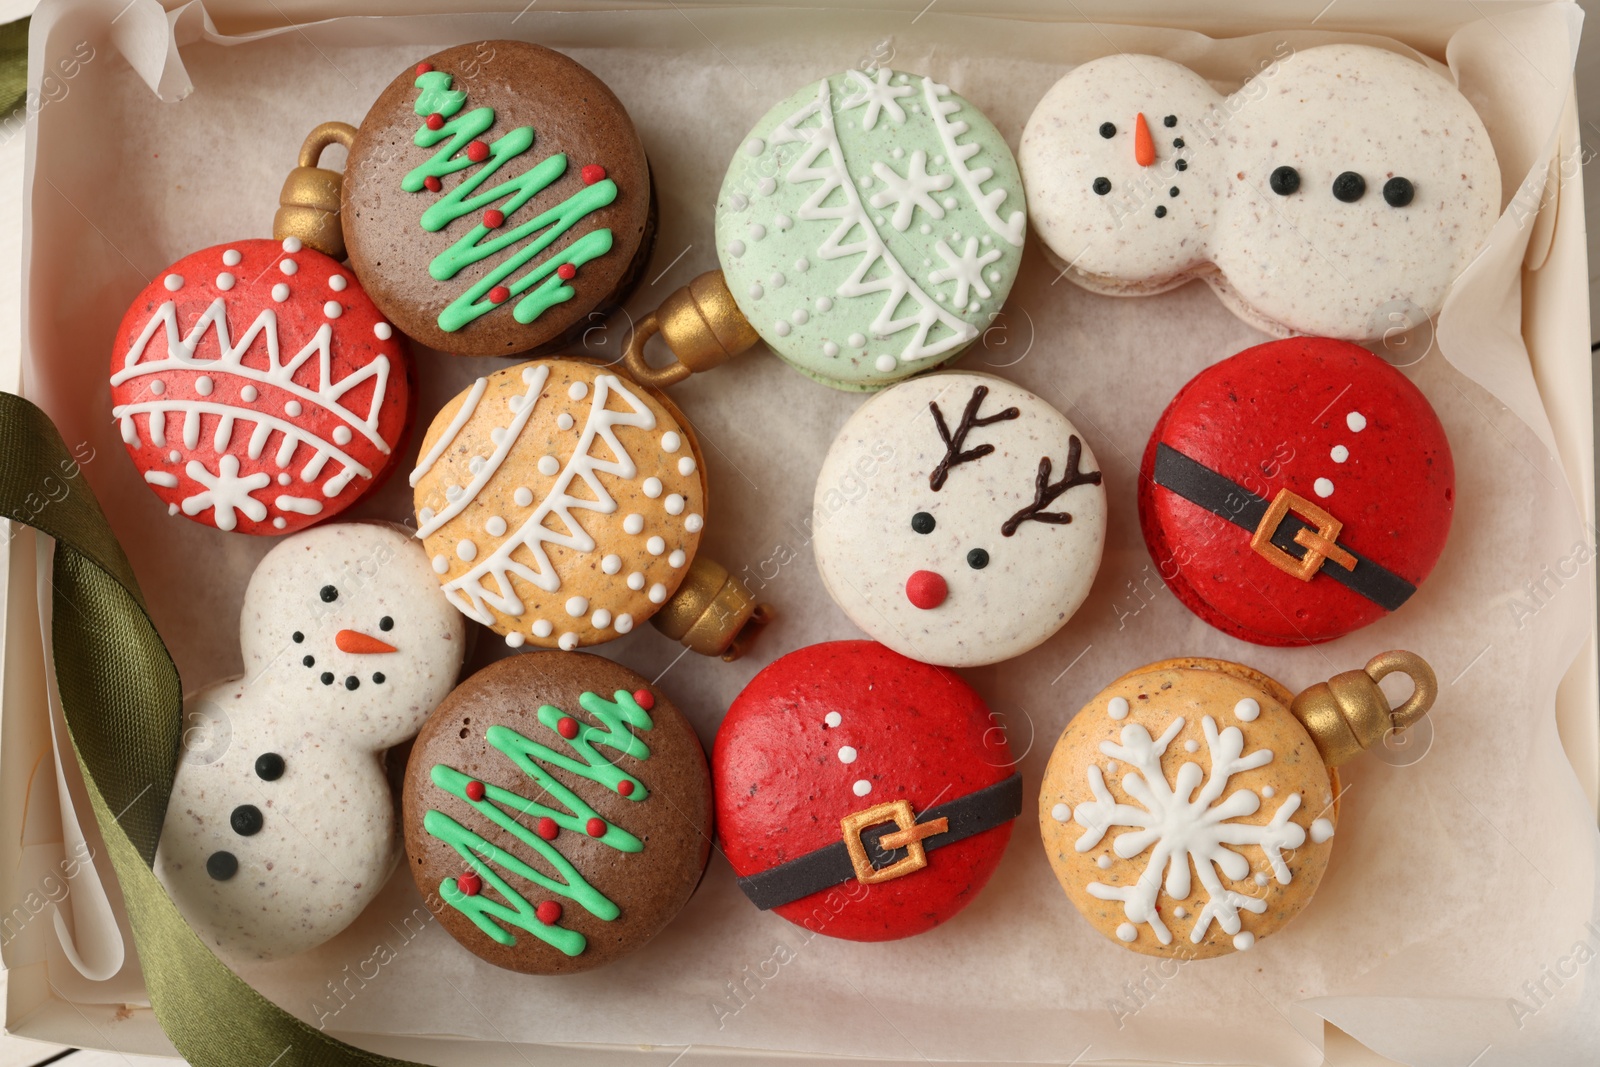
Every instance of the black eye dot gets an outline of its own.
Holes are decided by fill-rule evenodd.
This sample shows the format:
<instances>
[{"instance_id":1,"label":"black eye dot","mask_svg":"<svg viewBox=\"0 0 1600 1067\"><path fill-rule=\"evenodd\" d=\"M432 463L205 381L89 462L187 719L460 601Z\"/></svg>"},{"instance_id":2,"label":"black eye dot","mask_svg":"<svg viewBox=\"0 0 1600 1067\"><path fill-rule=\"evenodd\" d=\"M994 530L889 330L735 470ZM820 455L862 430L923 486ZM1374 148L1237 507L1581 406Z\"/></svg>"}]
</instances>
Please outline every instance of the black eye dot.
<instances>
[{"instance_id":1,"label":"black eye dot","mask_svg":"<svg viewBox=\"0 0 1600 1067\"><path fill-rule=\"evenodd\" d=\"M260 779L267 781L274 781L280 778L285 770L285 761L281 755L269 752L258 756L255 762L255 772Z\"/></svg>"},{"instance_id":2,"label":"black eye dot","mask_svg":"<svg viewBox=\"0 0 1600 1067\"><path fill-rule=\"evenodd\" d=\"M386 680L385 674L381 673L375 673L372 677L373 684L383 684Z\"/></svg>"},{"instance_id":3,"label":"black eye dot","mask_svg":"<svg viewBox=\"0 0 1600 1067\"><path fill-rule=\"evenodd\" d=\"M1095 193L1102 196L1108 194L1111 189L1111 183L1106 177L1097 177L1092 184L1092 188Z\"/></svg>"},{"instance_id":4,"label":"black eye dot","mask_svg":"<svg viewBox=\"0 0 1600 1067\"><path fill-rule=\"evenodd\" d=\"M1182 171L1187 170L1188 164L1186 160L1179 158L1174 161L1175 170Z\"/></svg>"},{"instance_id":5,"label":"black eye dot","mask_svg":"<svg viewBox=\"0 0 1600 1067\"><path fill-rule=\"evenodd\" d=\"M218 881L226 881L234 877L238 870L239 864L237 858L231 853L224 851L219 851L211 854L206 861L206 869L209 876Z\"/></svg>"},{"instance_id":6,"label":"black eye dot","mask_svg":"<svg viewBox=\"0 0 1600 1067\"><path fill-rule=\"evenodd\" d=\"M331 585L327 585L322 587L319 594L322 601L326 603L330 603L336 600L338 596L338 592L335 586Z\"/></svg>"},{"instance_id":7,"label":"black eye dot","mask_svg":"<svg viewBox=\"0 0 1600 1067\"><path fill-rule=\"evenodd\" d=\"M1114 137L1116 130L1116 126L1112 123L1108 121L1103 123L1099 128L1099 132L1102 137L1108 139Z\"/></svg>"},{"instance_id":8,"label":"black eye dot","mask_svg":"<svg viewBox=\"0 0 1600 1067\"><path fill-rule=\"evenodd\" d=\"M379 625L380 630L386 632L393 629L394 623L392 617L386 616L380 620Z\"/></svg>"},{"instance_id":9,"label":"black eye dot","mask_svg":"<svg viewBox=\"0 0 1600 1067\"><path fill-rule=\"evenodd\" d=\"M1406 207L1414 198L1414 186L1408 179L1401 177L1395 177L1388 180L1383 187L1383 195L1385 200L1391 207Z\"/></svg>"},{"instance_id":10,"label":"black eye dot","mask_svg":"<svg viewBox=\"0 0 1600 1067\"><path fill-rule=\"evenodd\" d=\"M1175 127L1177 120L1176 115L1166 115L1163 120L1164 127L1170 128Z\"/></svg>"},{"instance_id":11,"label":"black eye dot","mask_svg":"<svg viewBox=\"0 0 1600 1067\"><path fill-rule=\"evenodd\" d=\"M1174 186L1169 189L1169 196L1173 197L1177 197L1179 195L1180 191L1178 187Z\"/></svg>"},{"instance_id":12,"label":"black eye dot","mask_svg":"<svg viewBox=\"0 0 1600 1067\"><path fill-rule=\"evenodd\" d=\"M242 836L253 836L261 831L264 821L263 815L259 808L253 805L245 804L235 808L230 815L230 825L234 832Z\"/></svg>"},{"instance_id":13,"label":"black eye dot","mask_svg":"<svg viewBox=\"0 0 1600 1067\"><path fill-rule=\"evenodd\" d=\"M293 643L302 643L304 640L304 633L297 631L292 634Z\"/></svg>"},{"instance_id":14,"label":"black eye dot","mask_svg":"<svg viewBox=\"0 0 1600 1067\"><path fill-rule=\"evenodd\" d=\"M1338 175L1334 180L1332 187L1332 192L1335 198L1341 202L1350 203L1358 201L1364 194L1366 190L1366 183L1361 175L1352 171L1347 171Z\"/></svg>"},{"instance_id":15,"label":"black eye dot","mask_svg":"<svg viewBox=\"0 0 1600 1067\"><path fill-rule=\"evenodd\" d=\"M911 519L912 530L920 534L929 534L935 529L936 523L934 518L929 512L916 512Z\"/></svg>"},{"instance_id":16,"label":"black eye dot","mask_svg":"<svg viewBox=\"0 0 1600 1067\"><path fill-rule=\"evenodd\" d=\"M1182 137L1173 139L1172 144L1175 149L1181 149L1185 147L1185 141Z\"/></svg>"},{"instance_id":17,"label":"black eye dot","mask_svg":"<svg viewBox=\"0 0 1600 1067\"><path fill-rule=\"evenodd\" d=\"M347 689L352 691L357 689L359 687L360 683L359 679L353 675L346 678L344 685Z\"/></svg>"},{"instance_id":18,"label":"black eye dot","mask_svg":"<svg viewBox=\"0 0 1600 1067\"><path fill-rule=\"evenodd\" d=\"M1166 216L1167 210L1165 206L1156 206L1154 213L1157 218L1162 218Z\"/></svg>"},{"instance_id":19,"label":"black eye dot","mask_svg":"<svg viewBox=\"0 0 1600 1067\"><path fill-rule=\"evenodd\" d=\"M970 550L967 556L967 561L969 566L973 569L980 570L986 567L990 560L989 554L984 549L978 548Z\"/></svg>"},{"instance_id":20,"label":"black eye dot","mask_svg":"<svg viewBox=\"0 0 1600 1067\"><path fill-rule=\"evenodd\" d=\"M310 655L304 656L302 662L305 667L309 668L315 666L315 658Z\"/></svg>"},{"instance_id":21,"label":"black eye dot","mask_svg":"<svg viewBox=\"0 0 1600 1067\"><path fill-rule=\"evenodd\" d=\"M1288 196L1298 191L1301 180L1298 171L1290 166L1281 166L1273 170L1269 178L1269 185L1273 192L1281 196Z\"/></svg>"},{"instance_id":22,"label":"black eye dot","mask_svg":"<svg viewBox=\"0 0 1600 1067\"><path fill-rule=\"evenodd\" d=\"M334 680L334 675L330 672L324 672L320 679L323 685L331 685Z\"/></svg>"}]
</instances>

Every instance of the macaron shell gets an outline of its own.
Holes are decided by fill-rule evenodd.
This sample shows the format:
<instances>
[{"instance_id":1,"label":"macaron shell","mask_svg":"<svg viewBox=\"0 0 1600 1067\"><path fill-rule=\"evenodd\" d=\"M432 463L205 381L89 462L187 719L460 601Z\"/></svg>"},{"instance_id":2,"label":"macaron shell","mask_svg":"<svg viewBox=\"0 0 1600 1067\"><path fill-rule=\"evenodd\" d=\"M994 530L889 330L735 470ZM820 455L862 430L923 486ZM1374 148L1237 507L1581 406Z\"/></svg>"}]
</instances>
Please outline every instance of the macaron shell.
<instances>
[{"instance_id":1,"label":"macaron shell","mask_svg":"<svg viewBox=\"0 0 1600 1067\"><path fill-rule=\"evenodd\" d=\"M1306 583L1272 565L1250 547L1250 533L1153 481L1158 444L1166 444L1268 502L1285 489L1326 510L1343 524L1337 541L1416 586L1428 576L1444 547L1453 513L1454 467L1443 429L1425 397L1397 370L1359 346L1327 339L1292 338L1251 348L1202 372L1179 392L1162 416L1143 456L1139 491L1141 527L1160 574L1180 600L1213 625L1239 638L1267 645L1303 645L1334 639L1385 616L1385 608L1320 573Z\"/></svg>"},{"instance_id":2,"label":"macaron shell","mask_svg":"<svg viewBox=\"0 0 1600 1067\"><path fill-rule=\"evenodd\" d=\"M719 840L735 872L742 876L761 872L839 841L841 818L887 801L905 799L917 814L1006 779L1015 771L1009 747L980 697L953 672L917 663L871 641L843 641L810 646L780 658L757 675L730 707L712 750ZM886 941L915 935L945 922L975 897L991 877L1011 836L1009 823L928 852L928 867L896 879L868 886L853 880L773 909L779 915L814 932L856 941ZM858 781L871 787L858 796Z\"/></svg>"}]
</instances>

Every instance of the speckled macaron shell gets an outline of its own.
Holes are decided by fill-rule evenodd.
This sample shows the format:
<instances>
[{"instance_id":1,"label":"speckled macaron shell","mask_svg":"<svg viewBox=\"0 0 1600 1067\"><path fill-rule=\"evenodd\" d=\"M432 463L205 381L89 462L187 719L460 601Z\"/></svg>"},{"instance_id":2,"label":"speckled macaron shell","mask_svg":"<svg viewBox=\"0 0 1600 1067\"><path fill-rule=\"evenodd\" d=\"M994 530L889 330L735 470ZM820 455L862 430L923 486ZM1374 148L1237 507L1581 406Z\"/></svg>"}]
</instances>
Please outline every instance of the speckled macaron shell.
<instances>
[{"instance_id":1,"label":"speckled macaron shell","mask_svg":"<svg viewBox=\"0 0 1600 1067\"><path fill-rule=\"evenodd\" d=\"M1037 229L1051 253L1077 283L1103 293L1141 296L1203 276L1236 314L1271 334L1303 333L1357 340L1378 337L1438 311L1451 284L1476 254L1500 211L1499 170L1488 134L1472 106L1446 77L1402 55L1369 46L1336 44L1297 51L1275 59L1230 97L1211 91L1201 78L1178 64L1153 56L1110 56L1077 67L1045 95L1026 128L1018 155ZM1141 166L1136 151L1138 116L1150 131L1151 161ZM1358 192L1345 174L1360 176Z\"/></svg>"},{"instance_id":2,"label":"speckled macaron shell","mask_svg":"<svg viewBox=\"0 0 1600 1067\"><path fill-rule=\"evenodd\" d=\"M773 108L746 136L727 171L716 209L716 241L726 280L741 310L772 350L806 375L838 389L873 390L954 358L982 333L1010 291L1021 257L1027 219L1020 175L1004 138L971 103L932 79L880 68L874 72L846 71L808 86Z\"/></svg>"},{"instance_id":3,"label":"speckled macaron shell","mask_svg":"<svg viewBox=\"0 0 1600 1067\"><path fill-rule=\"evenodd\" d=\"M1078 442L1080 475L1100 470L1094 454L1075 426L1051 405L1019 386L990 375L950 371L905 381L870 398L851 416L834 441L818 475L813 504L814 552L825 587L852 621L873 638L914 659L946 666L978 666L1019 656L1052 636L1087 597L1101 559L1107 518L1105 493L1099 478L1070 488L1041 508L1042 515L1070 516L1070 521L1021 521L1008 537L1006 522L1035 503L1041 459L1049 458L1051 484L1063 481L1073 442ZM961 451L990 450L949 467L941 488L933 489L933 476L948 452L934 416L934 405L954 436L979 389L978 420L1015 408L1016 416L969 429ZM937 575L947 593L936 606L919 608L907 588L914 575Z\"/></svg>"},{"instance_id":4,"label":"speckled macaron shell","mask_svg":"<svg viewBox=\"0 0 1600 1067\"><path fill-rule=\"evenodd\" d=\"M1310 901L1326 869L1337 819L1337 779L1326 767L1309 736L1287 708L1291 696L1282 686L1250 669L1221 661L1190 659L1155 663L1118 679L1091 700L1073 719L1052 752L1038 799L1045 853L1068 896L1095 928L1117 944L1147 955L1184 959L1210 958L1246 949L1280 929ZM1242 763L1217 781L1213 768L1235 758ZM1181 830L1188 834L1191 850L1164 837Z\"/></svg>"},{"instance_id":5,"label":"speckled macaron shell","mask_svg":"<svg viewBox=\"0 0 1600 1067\"><path fill-rule=\"evenodd\" d=\"M441 409L426 433L412 481L419 531L438 579L448 597L464 614L505 636L508 644L574 649L611 640L649 618L677 590L697 549L704 521L706 491L699 445L664 398L597 365L575 360L539 360L504 369L480 380Z\"/></svg>"},{"instance_id":6,"label":"speckled macaron shell","mask_svg":"<svg viewBox=\"0 0 1600 1067\"><path fill-rule=\"evenodd\" d=\"M426 558L407 530L386 524L347 523L322 526L284 538L258 565L246 590L240 622L244 677L206 688L187 700L184 745L157 855L156 872L188 921L210 946L234 960L275 959L313 948L346 928L378 894L401 853L382 752L410 738L454 684L464 656L465 624L440 596Z\"/></svg>"},{"instance_id":7,"label":"speckled macaron shell","mask_svg":"<svg viewBox=\"0 0 1600 1067\"><path fill-rule=\"evenodd\" d=\"M417 737L407 768L402 801L408 864L424 900L443 926L463 947L494 965L529 974L564 975L611 964L646 944L679 913L698 885L710 854L713 812L710 775L704 752L692 726L660 689L633 671L595 655L539 651L498 661L465 681L441 703ZM555 864L564 863L602 899L591 897ZM450 839L485 843L485 852L459 850ZM493 879L501 878L517 899L501 893ZM529 768L549 777L553 785L534 780Z\"/></svg>"}]
</instances>

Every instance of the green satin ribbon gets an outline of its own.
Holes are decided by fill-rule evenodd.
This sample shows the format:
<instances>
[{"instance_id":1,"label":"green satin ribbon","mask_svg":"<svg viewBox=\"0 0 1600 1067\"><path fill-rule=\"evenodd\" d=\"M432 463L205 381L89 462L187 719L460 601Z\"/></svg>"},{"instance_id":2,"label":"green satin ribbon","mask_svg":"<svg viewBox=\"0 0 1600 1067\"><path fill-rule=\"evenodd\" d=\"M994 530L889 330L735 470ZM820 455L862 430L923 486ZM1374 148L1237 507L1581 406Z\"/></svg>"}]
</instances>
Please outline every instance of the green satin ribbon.
<instances>
[{"instance_id":1,"label":"green satin ribbon","mask_svg":"<svg viewBox=\"0 0 1600 1067\"><path fill-rule=\"evenodd\" d=\"M0 26L0 119L8 117L25 103L27 84L27 40L31 18L24 18Z\"/></svg>"},{"instance_id":2,"label":"green satin ribbon","mask_svg":"<svg viewBox=\"0 0 1600 1067\"><path fill-rule=\"evenodd\" d=\"M39 408L20 397L0 392L0 513L55 538L52 630L55 673L67 728L126 908L154 1014L177 1050L195 1067L417 1067L341 1043L271 1003L230 970L190 928L151 870L179 755L183 693L178 673L150 618L133 573L96 500L53 424ZM69 490L58 498L53 489L65 483Z\"/></svg>"}]
</instances>

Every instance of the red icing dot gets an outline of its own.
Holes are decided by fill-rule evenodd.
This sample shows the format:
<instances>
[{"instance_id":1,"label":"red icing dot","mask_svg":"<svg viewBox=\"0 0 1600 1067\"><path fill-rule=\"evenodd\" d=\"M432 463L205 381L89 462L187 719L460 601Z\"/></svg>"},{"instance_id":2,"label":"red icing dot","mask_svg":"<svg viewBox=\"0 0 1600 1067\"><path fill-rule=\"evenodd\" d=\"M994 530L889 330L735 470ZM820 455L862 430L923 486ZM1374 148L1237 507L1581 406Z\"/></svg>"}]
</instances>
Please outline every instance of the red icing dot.
<instances>
[{"instance_id":1,"label":"red icing dot","mask_svg":"<svg viewBox=\"0 0 1600 1067\"><path fill-rule=\"evenodd\" d=\"M541 817L535 827L537 835L548 842L555 839L559 832L559 827L551 817Z\"/></svg>"},{"instance_id":2,"label":"red icing dot","mask_svg":"<svg viewBox=\"0 0 1600 1067\"><path fill-rule=\"evenodd\" d=\"M485 795L485 785L480 781L474 780L468 782L465 788L465 793L468 798L473 801L479 801L483 799Z\"/></svg>"},{"instance_id":3,"label":"red icing dot","mask_svg":"<svg viewBox=\"0 0 1600 1067\"><path fill-rule=\"evenodd\" d=\"M561 736L570 740L577 736L579 728L577 722L573 718L564 716L557 722L557 729Z\"/></svg>"},{"instance_id":4,"label":"red icing dot","mask_svg":"<svg viewBox=\"0 0 1600 1067\"><path fill-rule=\"evenodd\" d=\"M504 286L495 286L490 291L488 295L490 301L495 304L499 304L508 300L511 294L508 288Z\"/></svg>"},{"instance_id":5,"label":"red icing dot","mask_svg":"<svg viewBox=\"0 0 1600 1067\"><path fill-rule=\"evenodd\" d=\"M540 903L536 909L536 917L546 925L552 925L559 921L563 912L561 905L554 901L547 900Z\"/></svg>"},{"instance_id":6,"label":"red icing dot","mask_svg":"<svg viewBox=\"0 0 1600 1067\"><path fill-rule=\"evenodd\" d=\"M481 162L487 159L490 153L489 147L483 141L475 140L467 144L466 153L469 159L474 162Z\"/></svg>"},{"instance_id":7,"label":"red icing dot","mask_svg":"<svg viewBox=\"0 0 1600 1067\"><path fill-rule=\"evenodd\" d=\"M606 178L607 173L604 167L596 164L588 164L581 169L581 178L586 185L593 185Z\"/></svg>"},{"instance_id":8,"label":"red icing dot","mask_svg":"<svg viewBox=\"0 0 1600 1067\"><path fill-rule=\"evenodd\" d=\"M432 71L435 69L431 63L425 62L421 62L415 67L415 72L418 76Z\"/></svg>"},{"instance_id":9,"label":"red icing dot","mask_svg":"<svg viewBox=\"0 0 1600 1067\"><path fill-rule=\"evenodd\" d=\"M430 175L425 177L424 184L427 189L433 192L439 192L442 188L442 184L439 178L435 176Z\"/></svg>"},{"instance_id":10,"label":"red icing dot","mask_svg":"<svg viewBox=\"0 0 1600 1067\"><path fill-rule=\"evenodd\" d=\"M937 573L925 570L918 570L908 578L905 589L908 600L919 609L930 610L939 607L948 596L948 587L944 578Z\"/></svg>"},{"instance_id":11,"label":"red icing dot","mask_svg":"<svg viewBox=\"0 0 1600 1067\"><path fill-rule=\"evenodd\" d=\"M591 818L586 825L586 831L589 836L596 838L603 837L606 832L606 823L602 820L598 818Z\"/></svg>"},{"instance_id":12,"label":"red icing dot","mask_svg":"<svg viewBox=\"0 0 1600 1067\"><path fill-rule=\"evenodd\" d=\"M429 115L426 120L426 125L428 129L435 131L441 129L445 122L444 116L436 112Z\"/></svg>"},{"instance_id":13,"label":"red icing dot","mask_svg":"<svg viewBox=\"0 0 1600 1067\"><path fill-rule=\"evenodd\" d=\"M576 267L570 263L563 263L558 267L556 272L558 276L564 280L570 280L576 275L577 271Z\"/></svg>"},{"instance_id":14,"label":"red icing dot","mask_svg":"<svg viewBox=\"0 0 1600 1067\"><path fill-rule=\"evenodd\" d=\"M484 213L483 220L483 225L491 229L496 228L503 224L505 217L502 211L490 208Z\"/></svg>"},{"instance_id":15,"label":"red icing dot","mask_svg":"<svg viewBox=\"0 0 1600 1067\"><path fill-rule=\"evenodd\" d=\"M630 796L634 790L633 782L628 780L621 780L616 787L619 795L626 797Z\"/></svg>"},{"instance_id":16,"label":"red icing dot","mask_svg":"<svg viewBox=\"0 0 1600 1067\"><path fill-rule=\"evenodd\" d=\"M458 876L456 883L457 889L466 896L476 896L482 891L482 880L476 873L468 872Z\"/></svg>"},{"instance_id":17,"label":"red icing dot","mask_svg":"<svg viewBox=\"0 0 1600 1067\"><path fill-rule=\"evenodd\" d=\"M647 711L653 709L655 702L653 694L648 689L641 689L633 693L633 698L639 707Z\"/></svg>"}]
</instances>

